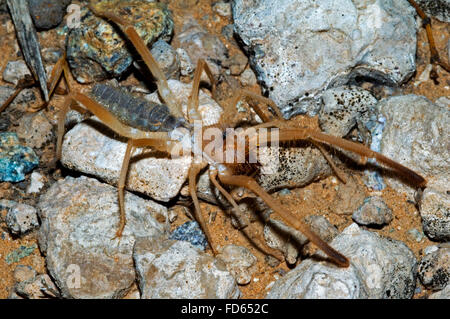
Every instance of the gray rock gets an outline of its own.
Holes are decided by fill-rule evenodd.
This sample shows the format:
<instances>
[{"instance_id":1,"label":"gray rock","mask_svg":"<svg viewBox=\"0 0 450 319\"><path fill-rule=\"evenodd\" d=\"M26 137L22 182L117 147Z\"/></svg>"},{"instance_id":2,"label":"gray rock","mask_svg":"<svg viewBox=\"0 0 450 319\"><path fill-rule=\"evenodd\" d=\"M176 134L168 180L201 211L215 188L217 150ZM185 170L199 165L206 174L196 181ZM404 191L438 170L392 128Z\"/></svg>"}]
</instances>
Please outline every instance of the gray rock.
<instances>
[{"instance_id":1,"label":"gray rock","mask_svg":"<svg viewBox=\"0 0 450 319\"><path fill-rule=\"evenodd\" d=\"M6 222L7 226L11 233L18 235L24 234L40 226L37 215L37 210L32 206L25 204L19 203L11 208L8 212L6 218Z\"/></svg>"},{"instance_id":2,"label":"gray rock","mask_svg":"<svg viewBox=\"0 0 450 319\"><path fill-rule=\"evenodd\" d=\"M354 221L361 225L370 225L381 226L390 223L393 219L393 215L392 211L386 204L381 197L377 196L370 196L365 199L363 204L353 213L352 218Z\"/></svg>"},{"instance_id":3,"label":"gray rock","mask_svg":"<svg viewBox=\"0 0 450 319\"><path fill-rule=\"evenodd\" d=\"M99 177L108 183L117 184L127 144L121 139L115 139L107 132L95 128L97 120L92 118L91 125L85 122L77 125L65 135L62 151L62 164L70 168ZM186 155L178 158L173 158L154 156L151 150L137 149L133 157L139 156L139 160L133 161L130 166L126 183L127 189L144 193L159 201L168 201L177 195L187 178L189 168L191 164L191 157ZM203 119L203 125L209 125L216 124L219 120L223 110L209 95L202 91L199 95L199 111ZM191 84L185 84L175 80L168 80L172 92L176 92L175 97L177 103L182 109L186 115L188 98L191 93ZM160 103L157 92L145 97L149 100Z\"/></svg>"},{"instance_id":4,"label":"gray rock","mask_svg":"<svg viewBox=\"0 0 450 319\"><path fill-rule=\"evenodd\" d=\"M419 204L419 210L421 214L424 231L426 235L433 239L447 241L450 237L450 202L448 196L448 182L450 178L450 147L449 140L444 132L450 132L450 111L447 107L436 105L424 97L411 95L391 97L381 100L378 106L382 115L386 118L386 124L382 136L380 152L390 158L412 169L427 179L427 186L422 195L418 196ZM393 188L406 194L410 200L416 200L416 188L404 183L398 173L384 180Z\"/></svg>"},{"instance_id":5,"label":"gray rock","mask_svg":"<svg viewBox=\"0 0 450 319\"><path fill-rule=\"evenodd\" d=\"M50 29L57 26L62 22L65 12L66 7L70 4L71 0L28 0L29 9L35 26L39 29Z\"/></svg>"},{"instance_id":6,"label":"gray rock","mask_svg":"<svg viewBox=\"0 0 450 319\"><path fill-rule=\"evenodd\" d=\"M218 37L208 32L198 24L198 23L194 18L188 17L184 23L181 32L175 36L175 40L179 43L179 47L185 50L189 56L192 62L196 67L198 59L202 58L208 63L214 75L218 75L220 71L220 64L226 60L228 55L228 50Z\"/></svg>"},{"instance_id":7,"label":"gray rock","mask_svg":"<svg viewBox=\"0 0 450 319\"><path fill-rule=\"evenodd\" d=\"M194 246L203 250L207 249L208 243L206 237L202 231L199 225L196 221L188 221L180 226L173 230L169 237L169 239L177 240L186 241L190 243Z\"/></svg>"},{"instance_id":8,"label":"gray rock","mask_svg":"<svg viewBox=\"0 0 450 319\"><path fill-rule=\"evenodd\" d=\"M31 299L45 299L59 297L60 295L58 289L55 285L48 274L41 274L29 280L21 282L16 284L14 288L16 294L24 298Z\"/></svg>"},{"instance_id":9,"label":"gray rock","mask_svg":"<svg viewBox=\"0 0 450 319\"><path fill-rule=\"evenodd\" d=\"M152 46L151 53L159 65L166 76L167 79L171 78L178 79L180 74L180 60L178 57L177 53L174 48L166 42L161 40L157 40Z\"/></svg>"},{"instance_id":10,"label":"gray rock","mask_svg":"<svg viewBox=\"0 0 450 319\"><path fill-rule=\"evenodd\" d=\"M345 86L327 90L323 93L322 98L324 106L321 109L319 113L319 123L320 127L325 133L340 137L345 136L358 124L358 130L364 130L364 125L369 119L369 114L378 101L372 95L369 91L363 89L355 86Z\"/></svg>"},{"instance_id":11,"label":"gray rock","mask_svg":"<svg viewBox=\"0 0 450 319\"><path fill-rule=\"evenodd\" d=\"M250 57L250 62L264 88L279 106L287 117L300 111L306 112L301 100L309 99L325 89L345 84L359 75L392 84L404 83L415 71L416 27L413 8L406 1L382 0L371 1L365 0L361 1L341 0L337 1L289 0L272 1L268 0L255 1L233 0L232 7L235 29Z\"/></svg>"},{"instance_id":12,"label":"gray rock","mask_svg":"<svg viewBox=\"0 0 450 319\"><path fill-rule=\"evenodd\" d=\"M114 239L119 221L119 213L117 189L107 184L103 184L92 178L82 177L77 178L68 177L57 182L40 198L39 207L39 215L42 223L39 235L39 245L41 250L45 255L48 271L61 291L62 296L66 298L121 298L129 292L135 281L135 272L132 257L133 246L137 238L149 236L162 236L168 232L167 209L160 205L127 192L125 194L126 226L120 239ZM162 224L159 220L165 220Z\"/></svg>"},{"instance_id":13,"label":"gray rock","mask_svg":"<svg viewBox=\"0 0 450 319\"><path fill-rule=\"evenodd\" d=\"M448 183L450 168L450 141L443 132L450 132L450 112L448 108L436 105L423 96L409 95L391 97L381 100L378 105L380 112L386 119L386 124L382 136L380 152L384 155L406 166L427 178L428 184L439 183ZM387 183L393 188L407 194L410 200L414 200L415 188L401 183L397 173L394 178L386 178Z\"/></svg>"},{"instance_id":14,"label":"gray rock","mask_svg":"<svg viewBox=\"0 0 450 319\"><path fill-rule=\"evenodd\" d=\"M422 259L419 264L418 270L418 274L419 278L424 285L428 288L434 290L441 290L445 288L449 284L450 280L450 246L444 246L431 253L425 255Z\"/></svg>"},{"instance_id":15,"label":"gray rock","mask_svg":"<svg viewBox=\"0 0 450 319\"><path fill-rule=\"evenodd\" d=\"M133 254L139 286L143 299L161 298L166 299L178 298L189 299L202 299L206 298L213 299L219 298L234 299L241 295L235 281L222 262L202 252L186 241L163 241L152 238L141 238L136 241Z\"/></svg>"},{"instance_id":16,"label":"gray rock","mask_svg":"<svg viewBox=\"0 0 450 319\"><path fill-rule=\"evenodd\" d=\"M227 17L231 16L231 4L227 2L216 2L212 7L213 11L220 15L220 16Z\"/></svg>"},{"instance_id":17,"label":"gray rock","mask_svg":"<svg viewBox=\"0 0 450 319\"><path fill-rule=\"evenodd\" d=\"M109 77L118 77L126 71L133 62L133 58L128 48L128 41L119 33L117 29L105 20L96 16L84 7L81 10L81 20L80 27L71 29L67 37L67 59L75 78L81 83L89 83L103 80ZM145 44L150 45L158 39L169 40L173 32L173 22L171 13L167 8L166 4L132 0L134 1L98 1L93 3L105 10L114 13L136 27L138 34L142 37Z\"/></svg>"},{"instance_id":18,"label":"gray rock","mask_svg":"<svg viewBox=\"0 0 450 319\"><path fill-rule=\"evenodd\" d=\"M257 258L246 248L241 246L231 245L227 245L220 249L220 253L216 257L221 260L225 263L227 268L236 280L239 285L244 285L248 284L251 280L252 276L256 270L256 264Z\"/></svg>"},{"instance_id":19,"label":"gray rock","mask_svg":"<svg viewBox=\"0 0 450 319\"><path fill-rule=\"evenodd\" d=\"M18 61L9 61L6 66L3 72L3 80L6 82L16 85L27 76L31 76L31 73L28 67L25 62L26 61L20 60L16 60Z\"/></svg>"},{"instance_id":20,"label":"gray rock","mask_svg":"<svg viewBox=\"0 0 450 319\"><path fill-rule=\"evenodd\" d=\"M398 241L383 238L376 234L359 228L356 224L352 224L331 242L331 246L338 250L350 259L350 266L346 268L339 268L329 263L310 260L305 261L277 281L269 293L268 298L390 298L411 298L414 293L416 278L416 261L413 253L406 245Z\"/></svg>"},{"instance_id":21,"label":"gray rock","mask_svg":"<svg viewBox=\"0 0 450 319\"><path fill-rule=\"evenodd\" d=\"M303 246L307 244L309 241L301 232L287 225L283 222L275 219L271 219L264 227L264 238L268 246L274 249L280 250L283 253L288 264L295 264ZM328 242L332 240L338 233L336 228L332 225L323 216L311 215L306 217L304 221L319 237Z\"/></svg>"},{"instance_id":22,"label":"gray rock","mask_svg":"<svg viewBox=\"0 0 450 319\"><path fill-rule=\"evenodd\" d=\"M444 289L434 293L429 296L429 299L450 299L450 285L447 285Z\"/></svg>"},{"instance_id":23,"label":"gray rock","mask_svg":"<svg viewBox=\"0 0 450 319\"><path fill-rule=\"evenodd\" d=\"M30 176L30 183L26 190L27 194L39 193L42 188L43 187L46 180L44 176L43 176L37 172L32 172Z\"/></svg>"},{"instance_id":24,"label":"gray rock","mask_svg":"<svg viewBox=\"0 0 450 319\"><path fill-rule=\"evenodd\" d=\"M20 118L18 122L18 126L15 130L19 138L21 138L25 141L25 145L33 148L38 149L45 145L48 142L52 140L53 136L53 127L45 115L43 111L36 113L26 114Z\"/></svg>"},{"instance_id":25,"label":"gray rock","mask_svg":"<svg viewBox=\"0 0 450 319\"><path fill-rule=\"evenodd\" d=\"M433 240L442 241L450 241L450 197L448 191L448 179L441 179L441 180L428 183L427 187L423 192L419 202L419 209L422 219L422 226L425 234Z\"/></svg>"},{"instance_id":26,"label":"gray rock","mask_svg":"<svg viewBox=\"0 0 450 319\"><path fill-rule=\"evenodd\" d=\"M426 14L434 17L444 22L450 23L450 0L416 0L417 3Z\"/></svg>"},{"instance_id":27,"label":"gray rock","mask_svg":"<svg viewBox=\"0 0 450 319\"><path fill-rule=\"evenodd\" d=\"M252 68L246 68L242 73L239 78L242 85L247 86L252 86L257 84L257 81L256 76L252 70L250 69Z\"/></svg>"},{"instance_id":28,"label":"gray rock","mask_svg":"<svg viewBox=\"0 0 450 319\"><path fill-rule=\"evenodd\" d=\"M242 53L239 50L237 53L233 55L222 64L223 67L229 68L230 74L235 75L239 75L243 72L246 67L248 62L248 58Z\"/></svg>"}]
</instances>

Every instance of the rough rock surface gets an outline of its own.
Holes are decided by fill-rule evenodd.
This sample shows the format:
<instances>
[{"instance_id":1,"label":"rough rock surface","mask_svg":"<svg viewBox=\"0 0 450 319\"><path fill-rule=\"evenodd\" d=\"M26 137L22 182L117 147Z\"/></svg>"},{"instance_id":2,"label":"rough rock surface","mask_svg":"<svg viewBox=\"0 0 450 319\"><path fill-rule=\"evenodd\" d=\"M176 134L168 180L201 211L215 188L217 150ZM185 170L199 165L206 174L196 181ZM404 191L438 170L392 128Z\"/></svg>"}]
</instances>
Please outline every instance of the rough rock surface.
<instances>
[{"instance_id":1,"label":"rough rock surface","mask_svg":"<svg viewBox=\"0 0 450 319\"><path fill-rule=\"evenodd\" d=\"M419 278L424 285L428 288L434 290L440 290L444 288L449 285L450 279L450 246L443 246L432 252L425 255L422 259L419 264L418 270Z\"/></svg>"},{"instance_id":2,"label":"rough rock surface","mask_svg":"<svg viewBox=\"0 0 450 319\"><path fill-rule=\"evenodd\" d=\"M430 15L440 20L445 22L450 23L450 0L416 0L420 7L424 10L426 14Z\"/></svg>"},{"instance_id":3,"label":"rough rock surface","mask_svg":"<svg viewBox=\"0 0 450 319\"><path fill-rule=\"evenodd\" d=\"M39 223L37 215L37 210L32 206L25 204L19 203L11 208L8 212L6 216L6 223L9 229L13 234L20 235L24 234L38 227Z\"/></svg>"},{"instance_id":4,"label":"rough rock surface","mask_svg":"<svg viewBox=\"0 0 450 319\"><path fill-rule=\"evenodd\" d=\"M416 26L413 9L407 1L383 0L370 1L366 0L361 1L341 0L336 1L290 0L273 1L269 0L250 1L246 0L233 0L232 6L235 29L250 57L250 61L257 74L258 79L274 101L280 106L286 116L296 113L301 106L301 100L307 96L311 98L323 89L344 84L356 76L363 76L394 84L402 83L412 75L415 69L416 35Z\"/></svg>"},{"instance_id":5,"label":"rough rock surface","mask_svg":"<svg viewBox=\"0 0 450 319\"><path fill-rule=\"evenodd\" d=\"M163 241L152 238L141 238L136 241L133 254L139 286L143 299L161 298L166 299L178 298L189 299L234 299L240 297L240 292L233 277L227 270L224 263L204 253L187 242L167 240Z\"/></svg>"},{"instance_id":6,"label":"rough rock surface","mask_svg":"<svg viewBox=\"0 0 450 319\"><path fill-rule=\"evenodd\" d=\"M365 199L363 204L353 213L352 217L354 221L361 225L381 226L385 224L389 224L393 219L393 215L392 211L386 204L381 197L377 196L370 196Z\"/></svg>"},{"instance_id":7,"label":"rough rock surface","mask_svg":"<svg viewBox=\"0 0 450 319\"><path fill-rule=\"evenodd\" d=\"M450 237L450 205L448 197L448 182L450 178L450 146L448 136L450 129L450 111L447 107L438 105L433 103L425 97L413 95L391 97L381 100L378 105L381 113L386 119L386 125L383 131L380 152L390 158L412 169L427 179L427 187L419 201L419 210L421 214L425 233L432 239L447 241ZM405 193L411 200L415 200L416 188L404 183L400 178L399 174L395 174L385 180L391 187Z\"/></svg>"},{"instance_id":8,"label":"rough rock surface","mask_svg":"<svg viewBox=\"0 0 450 319\"><path fill-rule=\"evenodd\" d=\"M383 238L374 233L359 228L356 224L352 224L331 242L331 246L338 250L350 259L350 266L346 268L339 268L329 263L310 260L304 261L294 269L278 280L268 294L268 298L411 298L414 293L416 278L416 260L411 250L402 242Z\"/></svg>"},{"instance_id":9,"label":"rough rock surface","mask_svg":"<svg viewBox=\"0 0 450 319\"><path fill-rule=\"evenodd\" d=\"M68 298L121 298L129 291L135 280L135 272L132 256L132 250L137 237L160 236L168 232L167 212L166 208L149 200L144 200L130 193L125 194L126 225L122 237L114 240L119 220L119 213L117 189L109 185L101 183L94 179L85 177L76 178L68 177L57 182L41 197L38 205L40 218L42 222L39 234L39 245L41 250L45 255L48 271L61 291L62 296Z\"/></svg>"}]
</instances>

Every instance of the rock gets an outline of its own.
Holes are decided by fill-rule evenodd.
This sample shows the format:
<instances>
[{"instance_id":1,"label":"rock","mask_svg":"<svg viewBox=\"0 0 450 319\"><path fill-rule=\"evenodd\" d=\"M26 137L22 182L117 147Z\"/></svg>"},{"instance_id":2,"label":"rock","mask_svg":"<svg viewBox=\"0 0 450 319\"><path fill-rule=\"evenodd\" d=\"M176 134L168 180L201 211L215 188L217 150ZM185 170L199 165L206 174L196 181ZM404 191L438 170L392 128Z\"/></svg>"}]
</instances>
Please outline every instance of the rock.
<instances>
[{"instance_id":1,"label":"rock","mask_svg":"<svg viewBox=\"0 0 450 319\"><path fill-rule=\"evenodd\" d=\"M319 123L321 130L328 134L340 137L345 136L358 124L358 130L365 130L364 124L369 121L369 113L374 107L378 101L372 95L369 91L363 89L355 86L344 86L327 90L323 93L322 98L324 104L319 113Z\"/></svg>"},{"instance_id":2,"label":"rock","mask_svg":"<svg viewBox=\"0 0 450 319\"><path fill-rule=\"evenodd\" d=\"M23 139L25 141L25 145L33 148L38 149L45 145L48 142L52 140L53 136L53 127L45 115L43 111L36 113L26 114L20 118L18 122L18 126L15 130L19 138Z\"/></svg>"},{"instance_id":3,"label":"rock","mask_svg":"<svg viewBox=\"0 0 450 319\"><path fill-rule=\"evenodd\" d=\"M31 279L17 283L14 288L16 294L24 298L31 299L43 299L59 297L59 293L58 289L47 274L41 274L36 276Z\"/></svg>"},{"instance_id":4,"label":"rock","mask_svg":"<svg viewBox=\"0 0 450 319\"><path fill-rule=\"evenodd\" d=\"M42 188L43 187L46 180L44 176L43 176L37 172L32 172L30 176L30 183L26 190L27 195L28 194L39 193Z\"/></svg>"},{"instance_id":5,"label":"rock","mask_svg":"<svg viewBox=\"0 0 450 319\"><path fill-rule=\"evenodd\" d=\"M438 181L433 181L427 185L427 187L423 192L419 202L419 209L422 219L422 226L425 234L433 240L440 241L450 241L450 200L448 190L448 179L443 179L443 178Z\"/></svg>"},{"instance_id":6,"label":"rock","mask_svg":"<svg viewBox=\"0 0 450 319\"><path fill-rule=\"evenodd\" d=\"M18 81L25 79L25 77L30 77L32 76L30 71L28 67L25 62L26 61L20 60L16 60L18 61L9 61L6 66L3 72L3 80L6 82L16 85L20 82Z\"/></svg>"},{"instance_id":7,"label":"rock","mask_svg":"<svg viewBox=\"0 0 450 319\"><path fill-rule=\"evenodd\" d=\"M175 229L170 235L169 239L177 240L186 241L190 243L195 247L202 249L200 250L204 250L207 248L208 244L207 240L200 227L196 221L188 221Z\"/></svg>"},{"instance_id":8,"label":"rock","mask_svg":"<svg viewBox=\"0 0 450 319\"><path fill-rule=\"evenodd\" d=\"M226 265L228 270L233 276L236 280L239 285L244 285L248 284L251 280L253 274L256 270L255 266L257 260L255 256L246 248L241 246L231 245L227 245L219 250L221 251L217 256L217 258L223 261Z\"/></svg>"},{"instance_id":9,"label":"rock","mask_svg":"<svg viewBox=\"0 0 450 319\"><path fill-rule=\"evenodd\" d=\"M256 76L252 70L250 69L252 68L246 68L242 73L239 78L242 85L247 86L253 86L257 84L257 81Z\"/></svg>"},{"instance_id":10,"label":"rock","mask_svg":"<svg viewBox=\"0 0 450 319\"><path fill-rule=\"evenodd\" d=\"M152 45L151 53L164 73L167 79L171 78L178 79L180 74L180 61L178 57L177 53L169 44L162 40L158 40Z\"/></svg>"},{"instance_id":11,"label":"rock","mask_svg":"<svg viewBox=\"0 0 450 319\"><path fill-rule=\"evenodd\" d=\"M180 72L182 76L187 76L191 74L192 74L195 69L195 65L192 63L190 58L188 54L185 50L181 48L177 48L176 51L179 57L180 61Z\"/></svg>"},{"instance_id":12,"label":"rock","mask_svg":"<svg viewBox=\"0 0 450 319\"><path fill-rule=\"evenodd\" d=\"M271 219L264 227L264 238L268 246L274 249L280 250L283 253L288 264L295 264L303 246L307 244L310 241L301 232L287 225L283 222L275 219ZM332 226L323 216L311 215L306 217L304 221L319 237L328 242L332 240L338 233L336 227Z\"/></svg>"},{"instance_id":13,"label":"rock","mask_svg":"<svg viewBox=\"0 0 450 319\"><path fill-rule=\"evenodd\" d=\"M121 298L129 292L135 281L135 273L132 256L133 247L137 238L149 236L162 236L168 232L167 209L149 200L145 200L133 194L126 192L125 197L126 225L120 240L114 238L119 223L119 213L117 189L111 186L103 184L92 178L82 177L77 178L68 177L57 182L41 197L38 205L40 218L42 223L39 234L39 246L45 257L48 270L64 298Z\"/></svg>"},{"instance_id":14,"label":"rock","mask_svg":"<svg viewBox=\"0 0 450 319\"><path fill-rule=\"evenodd\" d=\"M429 299L450 299L450 285L447 285L444 289L434 293L429 296Z\"/></svg>"},{"instance_id":15,"label":"rock","mask_svg":"<svg viewBox=\"0 0 450 319\"><path fill-rule=\"evenodd\" d=\"M28 107L27 103L31 101L36 101L36 96L33 89L24 89L14 100L8 107L5 111L6 113L2 113L1 119L7 118L6 117L7 111L13 109L17 110L21 112L25 112ZM14 93L15 89L10 86L0 86L0 104L2 104Z\"/></svg>"},{"instance_id":16,"label":"rock","mask_svg":"<svg viewBox=\"0 0 450 319\"><path fill-rule=\"evenodd\" d=\"M449 284L450 272L450 246L444 246L435 251L425 255L419 263L418 272L419 279L420 279L424 286L435 291L444 289Z\"/></svg>"},{"instance_id":17,"label":"rock","mask_svg":"<svg viewBox=\"0 0 450 319\"><path fill-rule=\"evenodd\" d=\"M102 19L95 16L87 8L82 8L81 15L81 23L79 28L74 28L69 32L67 42L67 59L77 82L86 83L100 81L109 77L117 77L127 70L134 60L128 49L128 41L123 38L112 25ZM147 45L151 45L158 39L169 39L173 31L173 22L170 12L165 4L153 2L130 0L123 1L117 0L103 0L95 2L96 9L103 9L115 14L129 22L136 27L138 33Z\"/></svg>"},{"instance_id":18,"label":"rock","mask_svg":"<svg viewBox=\"0 0 450 319\"><path fill-rule=\"evenodd\" d=\"M423 96L405 95L391 97L381 100L378 105L380 112L386 119L386 124L382 136L380 152L384 155L411 169L428 179L428 185L439 182L448 183L450 168L450 143L443 132L449 132L450 112L448 108L436 105ZM415 188L400 182L401 176L395 173L395 177L384 179L391 187L408 195L409 199L414 200Z\"/></svg>"},{"instance_id":19,"label":"rock","mask_svg":"<svg viewBox=\"0 0 450 319\"><path fill-rule=\"evenodd\" d=\"M139 286L143 299L150 299L159 298L170 299L174 298L193 299L236 299L241 295L234 279L228 271L223 263L193 247L190 243L183 241L163 241L152 238L139 238L136 242L133 254Z\"/></svg>"},{"instance_id":20,"label":"rock","mask_svg":"<svg viewBox=\"0 0 450 319\"><path fill-rule=\"evenodd\" d=\"M60 24L64 17L66 8L71 2L71 0L28 0L29 10L35 26L38 29L50 29Z\"/></svg>"},{"instance_id":21,"label":"rock","mask_svg":"<svg viewBox=\"0 0 450 319\"><path fill-rule=\"evenodd\" d=\"M22 259L31 255L37 248L37 244L33 244L29 246L23 246L23 245L7 254L5 258L6 263L10 265L11 264L19 262Z\"/></svg>"},{"instance_id":22,"label":"rock","mask_svg":"<svg viewBox=\"0 0 450 319\"><path fill-rule=\"evenodd\" d=\"M352 224L331 242L331 246L339 251L349 258L351 263L348 268L339 268L329 263L310 260L304 261L276 282L267 297L274 298L348 298L354 299L371 298L389 298L396 299L411 298L414 293L416 278L416 261L413 253L406 245L398 241L383 238L376 234L359 228L356 224Z\"/></svg>"},{"instance_id":23,"label":"rock","mask_svg":"<svg viewBox=\"0 0 450 319\"><path fill-rule=\"evenodd\" d=\"M26 265L17 265L15 269L14 270L13 277L14 275L14 280L18 283L30 280L35 278L37 274L35 270L30 266Z\"/></svg>"},{"instance_id":24,"label":"rock","mask_svg":"<svg viewBox=\"0 0 450 319\"><path fill-rule=\"evenodd\" d=\"M182 27L182 31L177 35L176 35L174 40L179 43L179 47L185 50L189 56L192 63L196 66L199 59L204 59L208 64L211 69L212 73L216 76L220 73L220 64L226 60L228 56L228 50L218 37L212 34L208 33L205 29L201 27L195 19L191 18L187 18Z\"/></svg>"},{"instance_id":25,"label":"rock","mask_svg":"<svg viewBox=\"0 0 450 319\"><path fill-rule=\"evenodd\" d=\"M213 3L212 10L215 12L219 15L223 17L227 17L231 16L231 4L227 2L216 2L214 5Z\"/></svg>"},{"instance_id":26,"label":"rock","mask_svg":"<svg viewBox=\"0 0 450 319\"><path fill-rule=\"evenodd\" d=\"M6 218L6 222L7 226L11 233L18 235L22 235L38 227L39 225L36 208L26 204L19 203L8 211Z\"/></svg>"},{"instance_id":27,"label":"rock","mask_svg":"<svg viewBox=\"0 0 450 319\"><path fill-rule=\"evenodd\" d=\"M408 233L409 237L419 243L421 242L424 237L424 233L415 228L411 228L413 229L408 230L407 235Z\"/></svg>"},{"instance_id":28,"label":"rock","mask_svg":"<svg viewBox=\"0 0 450 319\"><path fill-rule=\"evenodd\" d=\"M392 211L386 204L381 197L377 196L370 196L365 199L363 204L353 213L352 218L354 221L361 225L365 225L380 226L390 223L393 219L393 215Z\"/></svg>"},{"instance_id":29,"label":"rock","mask_svg":"<svg viewBox=\"0 0 450 319\"><path fill-rule=\"evenodd\" d=\"M416 2L426 14L434 17L441 21L445 22L450 23L450 1L448 0L416 0Z\"/></svg>"},{"instance_id":30,"label":"rock","mask_svg":"<svg viewBox=\"0 0 450 319\"><path fill-rule=\"evenodd\" d=\"M0 133L0 181L19 182L25 180L25 175L34 169L39 163L39 159L33 150L29 147L21 145L17 136L16 133L9 132Z\"/></svg>"},{"instance_id":31,"label":"rock","mask_svg":"<svg viewBox=\"0 0 450 319\"><path fill-rule=\"evenodd\" d=\"M413 8L405 1L359 1L341 0L337 1L289 0L276 1L265 0L259 1L233 0L232 8L235 30L250 58L250 62L257 75L259 81L287 118L299 112L309 112L302 104L303 100L311 99L325 89L345 84L358 76L366 77L391 84L399 84L404 82L415 72L416 28Z\"/></svg>"}]
</instances>

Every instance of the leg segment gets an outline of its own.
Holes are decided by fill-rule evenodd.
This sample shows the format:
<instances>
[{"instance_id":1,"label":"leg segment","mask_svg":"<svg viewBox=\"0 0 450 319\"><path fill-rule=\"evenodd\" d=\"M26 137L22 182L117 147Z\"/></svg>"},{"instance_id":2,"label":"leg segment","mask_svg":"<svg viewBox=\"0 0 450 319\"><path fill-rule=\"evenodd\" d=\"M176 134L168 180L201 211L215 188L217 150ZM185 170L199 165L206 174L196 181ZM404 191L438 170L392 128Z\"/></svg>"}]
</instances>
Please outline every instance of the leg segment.
<instances>
[{"instance_id":1,"label":"leg segment","mask_svg":"<svg viewBox=\"0 0 450 319\"><path fill-rule=\"evenodd\" d=\"M281 112L276 104L270 99L264 97L260 95L247 90L241 89L233 101L232 104L233 107L236 107L240 100L249 98L270 106L276 114L276 116L279 120L283 119ZM251 106L259 116L263 122L269 122L272 120L264 112L259 106L252 104Z\"/></svg>"},{"instance_id":2,"label":"leg segment","mask_svg":"<svg viewBox=\"0 0 450 319\"><path fill-rule=\"evenodd\" d=\"M277 200L273 198L263 189L262 189L254 179L247 176L239 175L230 175L220 174L219 177L220 181L225 184L244 187L250 190L256 194L276 213L282 217L286 222L294 227L304 234L307 238L317 246L324 252L338 265L342 267L349 267L349 260L330 246L296 218L288 212L285 209Z\"/></svg>"}]
</instances>

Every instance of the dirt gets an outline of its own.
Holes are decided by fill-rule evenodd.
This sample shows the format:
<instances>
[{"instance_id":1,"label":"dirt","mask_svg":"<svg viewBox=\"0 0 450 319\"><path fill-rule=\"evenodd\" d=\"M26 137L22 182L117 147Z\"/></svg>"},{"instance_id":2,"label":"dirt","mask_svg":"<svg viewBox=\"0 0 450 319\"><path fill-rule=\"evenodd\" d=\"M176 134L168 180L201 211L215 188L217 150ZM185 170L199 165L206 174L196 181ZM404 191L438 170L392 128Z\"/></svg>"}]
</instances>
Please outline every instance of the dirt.
<instances>
[{"instance_id":1,"label":"dirt","mask_svg":"<svg viewBox=\"0 0 450 319\"><path fill-rule=\"evenodd\" d=\"M353 200L356 192L363 198L369 195L379 194L393 211L394 220L388 225L380 229L369 229L378 234L404 242L414 253L417 258L421 258L422 250L433 243L425 236L418 242L407 232L414 228L422 232L421 219L416 206L390 187L380 192L370 192L362 181L362 173L353 167L341 166L346 175L350 177L347 185L343 185L336 177L332 176L299 189L292 189L288 195L274 194L289 210L300 218L310 215L323 215L341 231L352 223L351 214L345 213L355 204ZM234 229L229 218L219 207L206 203L201 203L202 210L211 232L213 242L217 245L235 244L247 247L258 258L257 269L249 285L240 286L243 298L264 298L273 282L294 266L288 267L284 262L275 267L269 266L265 261L265 256L246 239L240 231ZM7 264L6 257L21 246L30 247L37 244L35 232L20 238L14 238L8 233L4 221L5 211L0 211L0 298L7 298L14 284L13 271L17 265L30 265L39 273L45 272L45 260L37 248L28 256L16 262ZM414 85L429 62L429 52L425 29L420 29L418 36L417 71L413 78L400 88L395 89L396 94L411 94L423 95L434 101L441 96L449 96L450 78L446 72L438 68L439 84L430 79L420 84ZM230 17L222 17L212 12L211 0L199 0L195 8L183 9L176 5L179 1L171 1L169 8L174 12L175 32L179 31L187 13L192 14L209 32L218 36L229 50L230 56L241 50L236 44L229 41L221 34L222 28L232 22ZM0 35L2 46L0 53L0 73L2 73L8 61L17 59L19 50L10 18L6 13L0 13ZM67 173L58 168L54 169L55 151L54 141L37 150L42 162L37 170L47 179L43 192L55 181ZM7 183L0 183L0 199L9 199L36 205L38 195L28 195L23 191L29 183L29 174L25 181L17 184ZM443 58L447 58L447 43L450 31L449 25L432 19L437 47ZM51 29L45 37L39 36L43 47L63 46L64 38ZM55 120L64 97L56 95L44 112L49 119ZM24 112L11 105L2 116L9 116L11 129ZM179 218L172 224L172 229L188 220L183 207L175 206ZM42 104L41 95L38 88L34 88L37 99L26 106L32 108ZM418 282L417 287L421 289L413 298L423 298L431 293ZM294 119L297 123L307 123L317 126L317 119L309 119L299 116ZM125 85L135 85L140 83L133 75L124 80ZM72 80L75 90L86 90L86 86L79 84ZM256 84L251 90L258 93L262 90ZM262 225L258 223L257 226L262 237ZM6 84L0 77L0 86ZM229 122L231 118L224 118L223 122ZM369 87L374 88L372 84L365 84Z\"/></svg>"}]
</instances>

